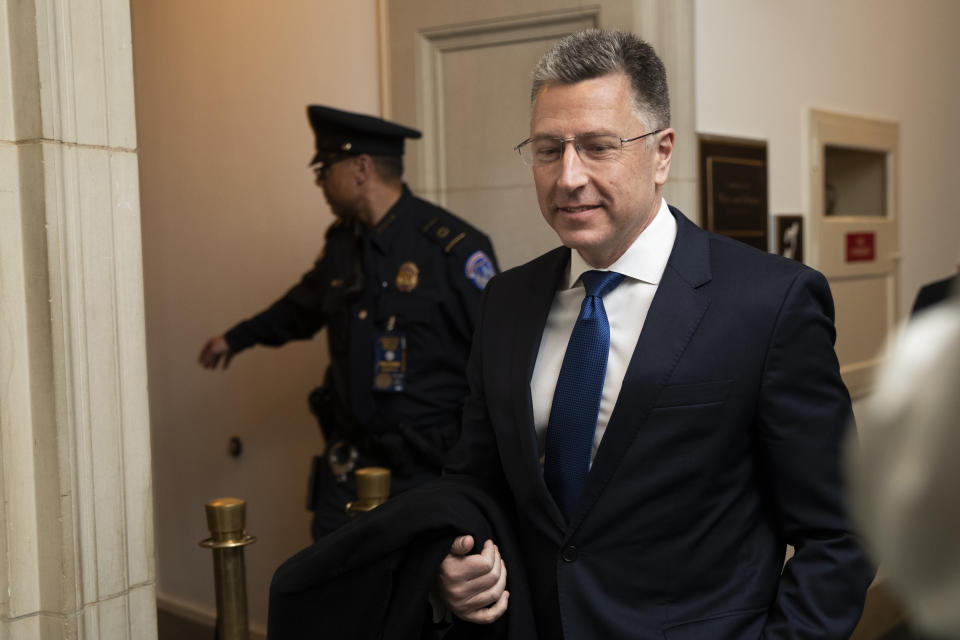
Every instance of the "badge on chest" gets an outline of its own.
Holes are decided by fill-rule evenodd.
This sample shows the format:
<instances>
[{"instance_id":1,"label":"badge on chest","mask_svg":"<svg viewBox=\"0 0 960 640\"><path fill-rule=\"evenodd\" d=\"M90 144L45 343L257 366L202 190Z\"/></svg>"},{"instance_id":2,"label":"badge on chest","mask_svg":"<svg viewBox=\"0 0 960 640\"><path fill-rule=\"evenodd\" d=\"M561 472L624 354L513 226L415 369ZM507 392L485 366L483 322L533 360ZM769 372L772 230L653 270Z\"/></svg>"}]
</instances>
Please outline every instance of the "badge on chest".
<instances>
[{"instance_id":1,"label":"badge on chest","mask_svg":"<svg viewBox=\"0 0 960 640\"><path fill-rule=\"evenodd\" d=\"M397 290L401 292L411 292L416 288L419 282L419 269L417 265L410 260L401 264L395 278L395 285Z\"/></svg>"},{"instance_id":2,"label":"badge on chest","mask_svg":"<svg viewBox=\"0 0 960 640\"><path fill-rule=\"evenodd\" d=\"M385 330L376 333L373 385L374 391L389 392L402 392L405 387L406 363L406 336L396 328L396 316L390 316Z\"/></svg>"}]
</instances>

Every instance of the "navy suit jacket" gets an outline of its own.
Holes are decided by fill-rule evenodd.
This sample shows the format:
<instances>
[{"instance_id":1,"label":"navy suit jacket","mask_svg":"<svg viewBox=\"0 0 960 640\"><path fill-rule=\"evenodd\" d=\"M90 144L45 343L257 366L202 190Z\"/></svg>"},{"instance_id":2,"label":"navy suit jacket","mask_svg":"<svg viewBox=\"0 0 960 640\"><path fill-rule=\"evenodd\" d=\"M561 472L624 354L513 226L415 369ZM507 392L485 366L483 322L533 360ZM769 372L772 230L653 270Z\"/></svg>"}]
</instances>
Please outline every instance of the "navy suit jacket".
<instances>
[{"instance_id":1,"label":"navy suit jacket","mask_svg":"<svg viewBox=\"0 0 960 640\"><path fill-rule=\"evenodd\" d=\"M548 312L569 263L570 250L562 247L498 276L488 284L468 369L471 394L465 408L463 434L448 462L447 472L475 477L513 508L541 638L630 638L740 640L755 638L847 638L858 621L872 572L850 530L841 492L840 446L852 410L834 352L833 304L825 278L810 268L701 230L671 207L678 224L676 241L627 371L622 390L570 521L566 523L543 482L533 423L530 382ZM786 544L795 546L795 556L783 566Z\"/></svg>"},{"instance_id":2,"label":"navy suit jacket","mask_svg":"<svg viewBox=\"0 0 960 640\"><path fill-rule=\"evenodd\" d=\"M929 283L921 287L914 301L911 311L912 316L929 307L940 303L949 298L951 294L957 291L957 283L960 275L955 274L944 279Z\"/></svg>"}]
</instances>

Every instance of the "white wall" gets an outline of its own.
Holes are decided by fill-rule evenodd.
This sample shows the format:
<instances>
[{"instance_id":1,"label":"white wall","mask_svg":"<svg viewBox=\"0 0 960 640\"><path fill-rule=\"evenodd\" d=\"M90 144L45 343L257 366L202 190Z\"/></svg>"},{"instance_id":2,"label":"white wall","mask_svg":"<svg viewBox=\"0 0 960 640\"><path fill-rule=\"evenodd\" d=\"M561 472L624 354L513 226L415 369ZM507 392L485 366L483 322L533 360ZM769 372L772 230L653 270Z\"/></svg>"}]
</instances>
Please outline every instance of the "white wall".
<instances>
[{"instance_id":1,"label":"white wall","mask_svg":"<svg viewBox=\"0 0 960 640\"><path fill-rule=\"evenodd\" d=\"M765 139L768 143L770 213L808 213L807 148L805 121L810 107L897 121L900 125L901 251L900 311L906 314L920 284L951 274L960 258L960 205L955 193L960 145L960 85L957 81L960 42L955 33L960 21L960 3L953 0L792 0L788 2L763 0L696 0L695 17L696 119L698 132Z\"/></svg>"},{"instance_id":2,"label":"white wall","mask_svg":"<svg viewBox=\"0 0 960 640\"><path fill-rule=\"evenodd\" d=\"M321 444L315 423L307 411L306 394L320 381L328 360L323 337L277 350L255 348L238 356L226 372L203 371L195 362L203 341L274 301L309 268L322 245L322 233L332 218L307 166L314 144L304 111L307 103L323 103L374 114L379 110L376 1L335 0L268 3L218 0L132 0L137 111L140 151L142 219L156 513L157 569L161 602L212 612L214 591L211 553L196 544L208 535L202 505L213 497L236 496L248 501L248 532L260 539L246 550L251 621L265 624L268 582L276 565L310 542L304 499L309 459ZM227 443L233 434L242 438L246 450L238 461L227 456Z\"/></svg>"}]
</instances>

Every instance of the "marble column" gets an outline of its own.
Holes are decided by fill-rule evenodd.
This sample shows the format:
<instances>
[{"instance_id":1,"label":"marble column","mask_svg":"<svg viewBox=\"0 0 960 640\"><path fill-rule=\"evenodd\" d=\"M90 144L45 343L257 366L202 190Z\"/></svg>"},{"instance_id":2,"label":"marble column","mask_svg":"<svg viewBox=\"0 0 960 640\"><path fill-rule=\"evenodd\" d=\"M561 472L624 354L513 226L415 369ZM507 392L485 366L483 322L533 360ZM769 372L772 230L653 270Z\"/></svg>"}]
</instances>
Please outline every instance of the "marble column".
<instances>
[{"instance_id":1,"label":"marble column","mask_svg":"<svg viewBox=\"0 0 960 640\"><path fill-rule=\"evenodd\" d=\"M0 640L156 638L152 494L137 161L129 0L0 0Z\"/></svg>"}]
</instances>

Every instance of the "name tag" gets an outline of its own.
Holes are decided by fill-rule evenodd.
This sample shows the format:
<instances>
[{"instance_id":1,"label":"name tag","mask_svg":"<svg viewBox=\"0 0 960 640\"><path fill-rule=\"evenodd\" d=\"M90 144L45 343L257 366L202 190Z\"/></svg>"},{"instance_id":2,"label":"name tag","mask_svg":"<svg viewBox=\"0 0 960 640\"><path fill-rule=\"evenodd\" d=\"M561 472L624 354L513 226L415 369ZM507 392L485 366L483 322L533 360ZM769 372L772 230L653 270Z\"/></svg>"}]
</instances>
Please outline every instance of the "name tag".
<instances>
[{"instance_id":1,"label":"name tag","mask_svg":"<svg viewBox=\"0 0 960 640\"><path fill-rule=\"evenodd\" d=\"M395 318L391 317L388 323L387 330L377 334L375 340L375 355L373 385L374 391L387 392L402 392L405 387L406 361L406 339L403 333L395 329Z\"/></svg>"}]
</instances>

